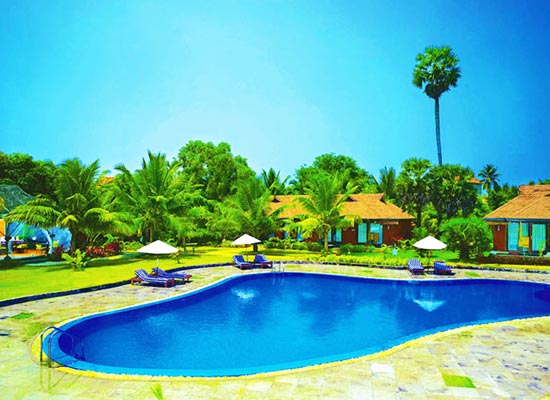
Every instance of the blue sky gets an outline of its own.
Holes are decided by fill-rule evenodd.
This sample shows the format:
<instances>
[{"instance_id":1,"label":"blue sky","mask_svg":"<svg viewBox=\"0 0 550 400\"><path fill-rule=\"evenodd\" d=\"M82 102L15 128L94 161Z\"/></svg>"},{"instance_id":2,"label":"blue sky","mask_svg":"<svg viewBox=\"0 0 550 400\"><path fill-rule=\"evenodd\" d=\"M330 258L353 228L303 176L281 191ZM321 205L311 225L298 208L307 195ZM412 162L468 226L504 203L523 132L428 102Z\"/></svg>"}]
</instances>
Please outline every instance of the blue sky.
<instances>
[{"instance_id":1,"label":"blue sky","mask_svg":"<svg viewBox=\"0 0 550 400\"><path fill-rule=\"evenodd\" d=\"M356 160L361 167L377 176L381 167L399 167L406 158L423 157L437 163L433 101L411 83L416 55L429 46L449 45L460 59L462 77L459 84L441 97L441 123L443 162L467 165L477 173L486 163L497 165L502 182L517 184L550 177L550 0L514 1L320 1L80 1L0 0L0 152L20 152L59 163L75 156L87 163L99 158L102 169L111 170L120 162L135 170L149 149L172 158L190 140L229 142L234 155L242 155L256 172L272 167L287 176L303 165L310 165L316 156L326 153L344 154Z\"/></svg>"}]
</instances>

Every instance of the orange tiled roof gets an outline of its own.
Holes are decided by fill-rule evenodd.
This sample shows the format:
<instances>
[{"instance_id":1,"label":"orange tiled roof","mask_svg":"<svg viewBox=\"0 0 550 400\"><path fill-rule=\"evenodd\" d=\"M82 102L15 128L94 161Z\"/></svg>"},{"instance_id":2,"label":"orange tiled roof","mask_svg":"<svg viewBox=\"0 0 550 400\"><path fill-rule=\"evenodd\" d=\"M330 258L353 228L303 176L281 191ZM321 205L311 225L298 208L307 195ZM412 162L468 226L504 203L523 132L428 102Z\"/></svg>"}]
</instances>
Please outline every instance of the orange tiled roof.
<instances>
[{"instance_id":1,"label":"orange tiled roof","mask_svg":"<svg viewBox=\"0 0 550 400\"><path fill-rule=\"evenodd\" d=\"M543 220L550 220L550 185L530 185L519 187L520 194L516 197L500 207L485 216L485 219L491 220L500 219Z\"/></svg>"},{"instance_id":2,"label":"orange tiled roof","mask_svg":"<svg viewBox=\"0 0 550 400\"><path fill-rule=\"evenodd\" d=\"M411 215L405 212L395 205L384 201L384 196L381 192L380 194L353 194L344 204L342 211L342 215L356 215L365 220L410 220L414 218ZM299 203L294 201L300 195L278 195L275 200L270 203L272 211L274 211L282 206L287 206L278 217L284 219L294 217L298 215L305 214L305 211Z\"/></svg>"}]
</instances>

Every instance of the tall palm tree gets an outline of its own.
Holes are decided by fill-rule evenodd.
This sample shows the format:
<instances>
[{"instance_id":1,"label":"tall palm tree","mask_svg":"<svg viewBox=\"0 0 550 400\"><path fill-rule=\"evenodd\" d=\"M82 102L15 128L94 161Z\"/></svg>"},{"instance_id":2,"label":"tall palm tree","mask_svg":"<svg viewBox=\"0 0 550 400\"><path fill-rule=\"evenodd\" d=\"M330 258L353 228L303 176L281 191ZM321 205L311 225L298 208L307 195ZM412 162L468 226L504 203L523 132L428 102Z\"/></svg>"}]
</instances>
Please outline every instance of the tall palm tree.
<instances>
[{"instance_id":1,"label":"tall palm tree","mask_svg":"<svg viewBox=\"0 0 550 400\"><path fill-rule=\"evenodd\" d=\"M116 167L121 173L115 180L111 195L116 209L126 210L133 215L136 230L139 235L143 235L148 242L157 238L160 231L164 229L172 230L181 238L185 238L187 233L192 227L189 212L195 202L201 199L198 185L183 179L177 172L180 163L169 164L164 154L154 154L148 151L148 160L142 158L142 167L133 174L122 164Z\"/></svg>"},{"instance_id":2,"label":"tall palm tree","mask_svg":"<svg viewBox=\"0 0 550 400\"><path fill-rule=\"evenodd\" d=\"M497 189L499 186L498 179L500 175L497 172L497 168L491 164L486 164L483 168L478 175L481 179L483 188L487 191L491 189Z\"/></svg>"},{"instance_id":3,"label":"tall palm tree","mask_svg":"<svg viewBox=\"0 0 550 400\"><path fill-rule=\"evenodd\" d=\"M377 183L377 191L384 193L386 199L390 200L395 198L396 170L392 167L389 168L385 167L380 170L380 177Z\"/></svg>"},{"instance_id":4,"label":"tall palm tree","mask_svg":"<svg viewBox=\"0 0 550 400\"><path fill-rule=\"evenodd\" d=\"M456 87L458 81L461 76L461 71L458 65L458 59L455 55L450 47L444 46L439 47L427 47L424 53L417 54L415 67L413 75L413 84L419 88L424 90L425 94L435 100L435 111L436 139L439 165L442 165L442 157L440 133L439 98L444 92L449 91L451 87Z\"/></svg>"},{"instance_id":5,"label":"tall palm tree","mask_svg":"<svg viewBox=\"0 0 550 400\"><path fill-rule=\"evenodd\" d=\"M328 252L328 233L333 229L345 228L353 225L359 219L355 216L341 214L345 202L351 194L356 191L356 187L352 186L348 186L346 192L341 194L340 190L342 186L340 179L336 175L332 178L325 174L321 174L316 177L308 188L306 188L306 196L298 197L297 200L304 209L306 213L300 217L300 222L287 226L292 230L300 229L306 239L315 233L322 237L325 252Z\"/></svg>"}]
</instances>

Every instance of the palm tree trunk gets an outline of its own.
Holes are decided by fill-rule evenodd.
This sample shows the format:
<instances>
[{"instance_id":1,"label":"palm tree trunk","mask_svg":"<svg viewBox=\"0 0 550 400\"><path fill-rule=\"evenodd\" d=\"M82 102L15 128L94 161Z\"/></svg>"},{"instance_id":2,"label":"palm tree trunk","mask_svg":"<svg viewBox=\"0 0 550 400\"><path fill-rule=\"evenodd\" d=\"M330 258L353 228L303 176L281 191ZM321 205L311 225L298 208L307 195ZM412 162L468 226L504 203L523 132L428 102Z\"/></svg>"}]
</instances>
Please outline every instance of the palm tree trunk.
<instances>
[{"instance_id":1,"label":"palm tree trunk","mask_svg":"<svg viewBox=\"0 0 550 400\"><path fill-rule=\"evenodd\" d=\"M324 249L325 253L328 253L328 230L324 228L323 233Z\"/></svg>"},{"instance_id":2,"label":"palm tree trunk","mask_svg":"<svg viewBox=\"0 0 550 400\"><path fill-rule=\"evenodd\" d=\"M437 149L438 157L438 162L441 167L442 163L442 154L441 145L440 130L440 126L439 105L439 99L438 97L434 99L435 101L435 114L436 136Z\"/></svg>"}]
</instances>

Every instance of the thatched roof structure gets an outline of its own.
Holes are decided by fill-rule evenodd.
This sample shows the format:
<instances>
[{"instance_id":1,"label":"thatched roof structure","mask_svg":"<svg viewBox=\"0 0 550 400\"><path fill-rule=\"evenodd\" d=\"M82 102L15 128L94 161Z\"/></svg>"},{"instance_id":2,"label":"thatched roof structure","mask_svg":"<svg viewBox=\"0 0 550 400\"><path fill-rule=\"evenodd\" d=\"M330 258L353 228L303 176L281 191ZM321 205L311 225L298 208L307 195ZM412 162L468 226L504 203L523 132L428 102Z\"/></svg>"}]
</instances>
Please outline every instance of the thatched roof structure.
<instances>
[{"instance_id":1,"label":"thatched roof structure","mask_svg":"<svg viewBox=\"0 0 550 400\"><path fill-rule=\"evenodd\" d=\"M6 214L13 209L18 206L26 203L34 198L34 197L23 191L20 187L16 185L0 184L0 198L4 200L5 209L0 209L0 215Z\"/></svg>"},{"instance_id":2,"label":"thatched roof structure","mask_svg":"<svg viewBox=\"0 0 550 400\"><path fill-rule=\"evenodd\" d=\"M516 197L500 207L485 216L485 220L492 221L523 220L550 220L550 185L531 185L519 187L520 194Z\"/></svg>"},{"instance_id":3,"label":"thatched roof structure","mask_svg":"<svg viewBox=\"0 0 550 400\"><path fill-rule=\"evenodd\" d=\"M396 205L386 202L382 193L376 194L353 194L346 199L342 211L342 215L350 215L359 216L362 220L382 221L413 220L412 216L404 211ZM286 206L278 216L282 219L288 219L293 218L299 215L305 214L305 210L301 206L296 200L300 195L277 195L270 204L272 212L283 206Z\"/></svg>"}]
</instances>

